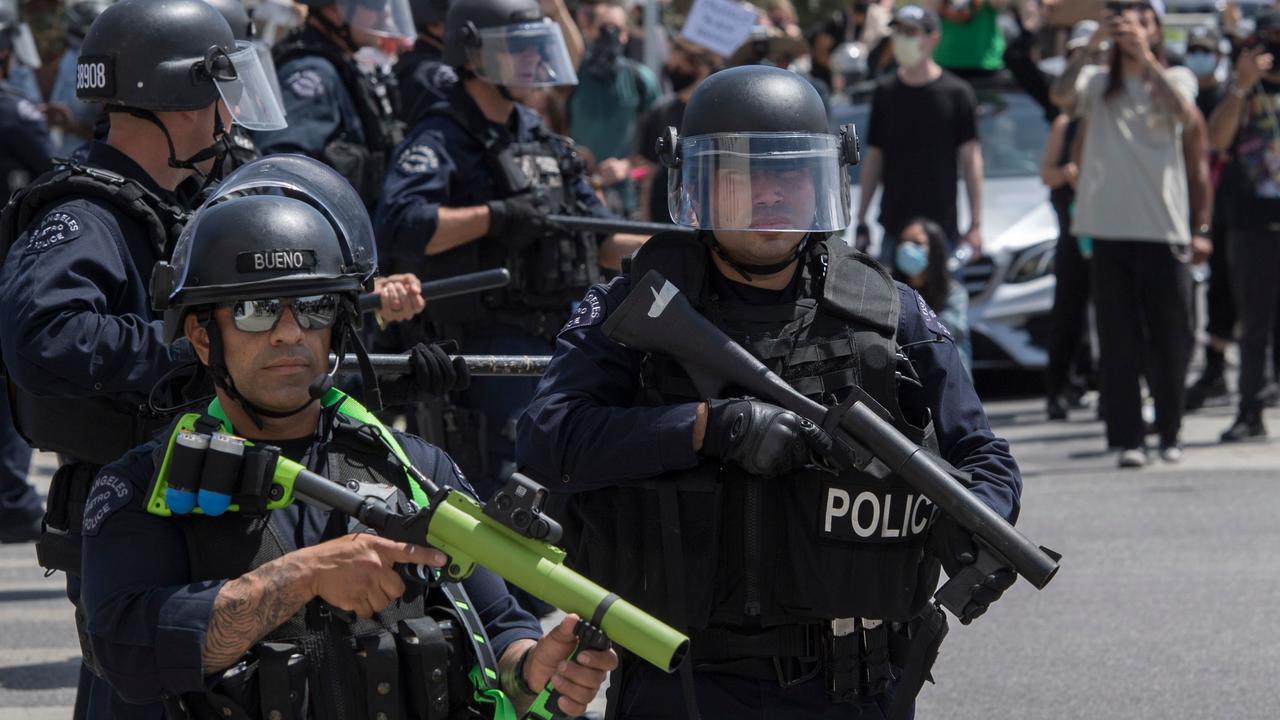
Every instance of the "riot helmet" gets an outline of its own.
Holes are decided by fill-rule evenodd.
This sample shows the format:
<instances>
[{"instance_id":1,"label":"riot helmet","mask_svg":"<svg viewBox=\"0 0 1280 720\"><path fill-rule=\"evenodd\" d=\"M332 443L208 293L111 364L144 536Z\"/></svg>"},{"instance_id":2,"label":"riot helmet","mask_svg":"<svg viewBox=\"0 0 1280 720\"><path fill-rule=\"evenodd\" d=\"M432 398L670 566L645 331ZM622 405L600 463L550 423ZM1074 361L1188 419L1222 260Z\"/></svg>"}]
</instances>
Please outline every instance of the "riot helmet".
<instances>
[{"instance_id":1,"label":"riot helmet","mask_svg":"<svg viewBox=\"0 0 1280 720\"><path fill-rule=\"evenodd\" d=\"M309 16L331 31L355 45L345 30L349 28L369 33L376 36L410 40L416 37L413 14L409 0L299 0L310 9ZM316 11L333 5L342 17L345 26L336 27L323 15Z\"/></svg>"},{"instance_id":2,"label":"riot helmet","mask_svg":"<svg viewBox=\"0 0 1280 720\"><path fill-rule=\"evenodd\" d=\"M669 212L674 223L699 229L759 232L830 232L846 228L850 215L849 184L845 166L858 163L857 135L852 125L842 126L839 135L831 134L822 98L806 79L786 69L755 65L728 69L710 75L695 89L686 108L680 130L670 127L658 141L658 155L670 170L668 190Z\"/></svg>"},{"instance_id":3,"label":"riot helmet","mask_svg":"<svg viewBox=\"0 0 1280 720\"><path fill-rule=\"evenodd\" d=\"M14 61L33 69L39 69L42 63L29 26L21 20L18 10L18 0L0 0L0 51L9 51Z\"/></svg>"},{"instance_id":4,"label":"riot helmet","mask_svg":"<svg viewBox=\"0 0 1280 720\"><path fill-rule=\"evenodd\" d=\"M469 64L475 76L500 87L538 87L576 85L578 80L559 25L544 17L537 0L456 0L450 4L446 18L443 62L460 69Z\"/></svg>"},{"instance_id":5,"label":"riot helmet","mask_svg":"<svg viewBox=\"0 0 1280 720\"><path fill-rule=\"evenodd\" d=\"M275 65L269 46L258 39L252 16L245 8L241 0L204 0L221 13L231 29L237 43L244 42L251 43L258 55L258 60L262 67L278 105L283 113L284 103Z\"/></svg>"},{"instance_id":6,"label":"riot helmet","mask_svg":"<svg viewBox=\"0 0 1280 720\"><path fill-rule=\"evenodd\" d=\"M283 310L276 301L293 299L298 323L314 322L316 327L332 327L331 350L340 356L351 346L367 366L367 355L357 335L360 327L359 294L370 286L377 262L372 226L357 191L335 171L316 160L298 155L275 155L253 161L233 172L195 213L176 242L171 262L157 263L150 281L154 307L163 311L165 340L173 342L182 336L187 315L194 313L210 337L209 371L216 385L242 406L253 421L260 424L260 416L275 417L292 415L303 408L281 413L258 407L240 395L224 361L221 332L211 316L214 307L229 306L239 313L243 308ZM316 379L314 398L330 386L336 364L329 374ZM366 389L377 399L377 383L370 368L365 377Z\"/></svg>"},{"instance_id":7,"label":"riot helmet","mask_svg":"<svg viewBox=\"0 0 1280 720\"><path fill-rule=\"evenodd\" d=\"M250 130L274 130L286 127L283 114L255 48L248 42L237 42L225 18L204 0L123 0L106 8L91 25L83 43L77 65L76 97L84 102L96 102L155 121L153 112L202 109L222 98L234 122Z\"/></svg>"},{"instance_id":8,"label":"riot helmet","mask_svg":"<svg viewBox=\"0 0 1280 720\"><path fill-rule=\"evenodd\" d=\"M64 18L65 30L67 37L77 44L83 40L93 22L104 9L111 4L112 0L73 0L66 5L64 12Z\"/></svg>"}]
</instances>

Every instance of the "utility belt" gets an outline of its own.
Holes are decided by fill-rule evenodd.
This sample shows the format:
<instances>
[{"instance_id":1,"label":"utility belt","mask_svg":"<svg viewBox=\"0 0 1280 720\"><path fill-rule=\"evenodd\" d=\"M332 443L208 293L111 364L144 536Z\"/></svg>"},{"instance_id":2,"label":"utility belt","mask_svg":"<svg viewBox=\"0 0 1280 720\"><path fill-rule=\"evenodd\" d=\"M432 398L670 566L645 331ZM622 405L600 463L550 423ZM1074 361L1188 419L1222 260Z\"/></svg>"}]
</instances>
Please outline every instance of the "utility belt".
<instances>
[{"instance_id":1,"label":"utility belt","mask_svg":"<svg viewBox=\"0 0 1280 720\"><path fill-rule=\"evenodd\" d=\"M320 659L307 650L305 642L263 642L255 645L245 657L222 673L209 692L166 699L166 709L173 720L302 720L313 717L337 717L374 720L443 720L479 717L469 703L473 693L466 667L466 634L461 622L446 609L433 609L436 616L400 620L392 629L350 639L348 647L357 671L348 681L356 684L356 695L363 699L353 708L320 707L329 693L318 680Z\"/></svg>"},{"instance_id":2,"label":"utility belt","mask_svg":"<svg viewBox=\"0 0 1280 720\"><path fill-rule=\"evenodd\" d=\"M896 683L895 707L900 703L909 708L933 664L947 629L942 612L933 606L907 624L860 618L839 618L827 622L777 626L760 630L741 628L710 628L689 633L694 672L730 674L776 684L787 689L822 676L830 703L851 703L883 694Z\"/></svg>"}]
</instances>

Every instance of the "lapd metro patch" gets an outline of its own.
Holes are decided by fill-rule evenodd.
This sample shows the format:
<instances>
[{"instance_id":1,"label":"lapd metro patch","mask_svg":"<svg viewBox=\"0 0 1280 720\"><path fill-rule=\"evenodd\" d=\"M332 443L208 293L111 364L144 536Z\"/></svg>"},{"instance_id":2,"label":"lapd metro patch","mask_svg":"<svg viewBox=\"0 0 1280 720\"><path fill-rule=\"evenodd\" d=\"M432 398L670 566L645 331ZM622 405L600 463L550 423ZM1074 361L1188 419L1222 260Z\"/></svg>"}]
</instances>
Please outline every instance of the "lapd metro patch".
<instances>
[{"instance_id":1,"label":"lapd metro patch","mask_svg":"<svg viewBox=\"0 0 1280 720\"><path fill-rule=\"evenodd\" d=\"M296 96L302 98L312 98L324 94L325 86L323 78L315 70L303 69L290 74L285 81L285 86Z\"/></svg>"},{"instance_id":2,"label":"lapd metro patch","mask_svg":"<svg viewBox=\"0 0 1280 720\"><path fill-rule=\"evenodd\" d=\"M48 213L38 228L30 233L26 249L26 253L38 253L46 250L58 244L79 238L83 230L83 224L73 213L63 210Z\"/></svg>"},{"instance_id":3,"label":"lapd metro patch","mask_svg":"<svg viewBox=\"0 0 1280 720\"><path fill-rule=\"evenodd\" d=\"M131 484L126 480L111 474L98 475L93 484L84 508L82 534L93 536L97 535L104 521L113 514L127 505L131 499L133 490Z\"/></svg>"},{"instance_id":4,"label":"lapd metro patch","mask_svg":"<svg viewBox=\"0 0 1280 720\"><path fill-rule=\"evenodd\" d=\"M407 175L414 175L436 170L439 165L438 155L430 146L420 144L409 147L402 152L397 162L398 168Z\"/></svg>"},{"instance_id":5,"label":"lapd metro patch","mask_svg":"<svg viewBox=\"0 0 1280 720\"><path fill-rule=\"evenodd\" d=\"M237 271L241 273L290 271L295 270L311 271L316 265L316 256L314 251L309 249L268 249L242 252L237 255L236 266Z\"/></svg>"},{"instance_id":6,"label":"lapd metro patch","mask_svg":"<svg viewBox=\"0 0 1280 720\"><path fill-rule=\"evenodd\" d=\"M604 321L605 305L603 295L598 289L592 288L577 306L565 326L560 330L560 334L579 328L597 325Z\"/></svg>"}]
</instances>

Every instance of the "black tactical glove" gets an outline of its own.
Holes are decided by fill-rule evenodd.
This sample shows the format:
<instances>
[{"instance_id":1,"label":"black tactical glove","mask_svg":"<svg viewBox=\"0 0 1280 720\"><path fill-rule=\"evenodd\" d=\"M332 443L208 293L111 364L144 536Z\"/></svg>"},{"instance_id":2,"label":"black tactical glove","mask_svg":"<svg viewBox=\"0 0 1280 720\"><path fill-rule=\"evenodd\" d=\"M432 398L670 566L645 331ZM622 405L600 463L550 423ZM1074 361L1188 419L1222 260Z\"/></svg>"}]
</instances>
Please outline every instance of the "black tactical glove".
<instances>
[{"instance_id":1,"label":"black tactical glove","mask_svg":"<svg viewBox=\"0 0 1280 720\"><path fill-rule=\"evenodd\" d=\"M418 343L408 352L410 372L389 379L380 383L384 401L388 405L399 405L424 402L440 397L451 391L464 390L469 386L470 376L465 362L461 357L453 359L437 344Z\"/></svg>"},{"instance_id":2,"label":"black tactical glove","mask_svg":"<svg viewBox=\"0 0 1280 720\"><path fill-rule=\"evenodd\" d=\"M501 200L487 202L490 218L490 226L486 237L497 241L509 249L517 250L526 247L545 235L552 228L547 218L549 210L536 194L524 194Z\"/></svg>"},{"instance_id":3,"label":"black tactical glove","mask_svg":"<svg viewBox=\"0 0 1280 720\"><path fill-rule=\"evenodd\" d=\"M864 223L859 223L855 231L854 248L862 252L866 252L870 244L870 227Z\"/></svg>"},{"instance_id":4,"label":"black tactical glove","mask_svg":"<svg viewBox=\"0 0 1280 720\"><path fill-rule=\"evenodd\" d=\"M765 477L776 477L800 468L829 453L832 446L831 438L818 426L792 412L771 404L755 400L708 400L708 419L702 450L704 455L736 463L750 474Z\"/></svg>"},{"instance_id":5,"label":"black tactical glove","mask_svg":"<svg viewBox=\"0 0 1280 720\"><path fill-rule=\"evenodd\" d=\"M973 538L973 533L962 527L948 515L940 514L931 532L929 543L930 552L939 559L949 578L953 578L977 561L979 549ZM1016 573L1008 567L998 567L982 575L975 575L973 584L968 589L968 602L958 616L962 624L968 624L985 613L990 604L998 600L1017 579Z\"/></svg>"}]
</instances>

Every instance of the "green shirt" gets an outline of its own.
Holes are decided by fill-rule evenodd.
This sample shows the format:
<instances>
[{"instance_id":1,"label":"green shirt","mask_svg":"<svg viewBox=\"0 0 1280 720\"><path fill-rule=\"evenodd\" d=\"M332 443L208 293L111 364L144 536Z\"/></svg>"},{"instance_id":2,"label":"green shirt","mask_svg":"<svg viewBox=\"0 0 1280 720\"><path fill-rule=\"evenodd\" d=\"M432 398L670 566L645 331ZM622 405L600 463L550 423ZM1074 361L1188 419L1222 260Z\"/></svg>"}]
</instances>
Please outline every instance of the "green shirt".
<instances>
[{"instance_id":1,"label":"green shirt","mask_svg":"<svg viewBox=\"0 0 1280 720\"><path fill-rule=\"evenodd\" d=\"M580 73L579 83L569 101L570 135L576 142L590 150L597 162L609 158L629 158L636 150L636 132L640 117L653 105L659 95L658 82L653 72L641 64L622 58L612 78L602 79L586 72Z\"/></svg>"},{"instance_id":2,"label":"green shirt","mask_svg":"<svg viewBox=\"0 0 1280 720\"><path fill-rule=\"evenodd\" d=\"M972 16L967 23L957 23L941 19L941 36L934 53L934 60L942 67L953 70L977 69L994 71L1004 68L1003 59L1006 43L998 23L998 11L984 3Z\"/></svg>"}]
</instances>

